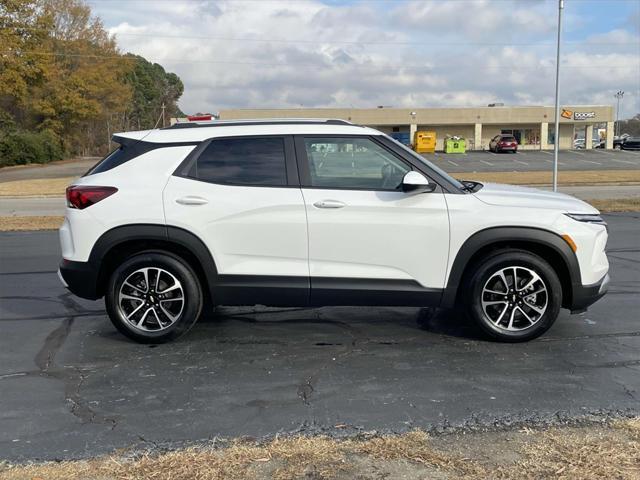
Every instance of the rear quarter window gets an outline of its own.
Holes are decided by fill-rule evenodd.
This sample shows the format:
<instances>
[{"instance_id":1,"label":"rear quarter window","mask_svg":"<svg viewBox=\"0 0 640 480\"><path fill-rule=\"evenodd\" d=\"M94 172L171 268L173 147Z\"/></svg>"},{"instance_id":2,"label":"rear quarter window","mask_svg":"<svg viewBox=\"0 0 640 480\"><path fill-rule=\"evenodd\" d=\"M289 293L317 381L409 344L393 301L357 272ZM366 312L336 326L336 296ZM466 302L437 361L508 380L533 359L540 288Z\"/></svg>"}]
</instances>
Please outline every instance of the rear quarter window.
<instances>
[{"instance_id":1,"label":"rear quarter window","mask_svg":"<svg viewBox=\"0 0 640 480\"><path fill-rule=\"evenodd\" d=\"M212 140L198 157L192 170L189 175L203 181L222 184L256 186L287 186L287 178L284 137L267 137L253 138L229 138Z\"/></svg>"}]
</instances>

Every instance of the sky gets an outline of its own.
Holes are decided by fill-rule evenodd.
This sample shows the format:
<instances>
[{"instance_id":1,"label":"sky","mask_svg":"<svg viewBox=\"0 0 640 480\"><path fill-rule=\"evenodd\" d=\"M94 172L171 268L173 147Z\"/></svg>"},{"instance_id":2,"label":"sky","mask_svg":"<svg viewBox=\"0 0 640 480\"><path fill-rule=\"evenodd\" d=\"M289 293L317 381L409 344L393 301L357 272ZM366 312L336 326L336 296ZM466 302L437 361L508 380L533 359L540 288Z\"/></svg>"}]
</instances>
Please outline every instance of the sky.
<instances>
[{"instance_id":1,"label":"sky","mask_svg":"<svg viewBox=\"0 0 640 480\"><path fill-rule=\"evenodd\" d=\"M553 105L555 90L555 66L558 0L552 0L178 0L88 0L89 6L116 38L121 51L138 54L178 74L186 87L179 104L184 113L213 112L230 108L295 108L324 107L367 108L379 106L417 108L435 106L481 106L500 101L506 105ZM624 90L620 119L640 113L640 0L564 0L560 98L563 105L615 105L614 93Z\"/></svg>"}]
</instances>

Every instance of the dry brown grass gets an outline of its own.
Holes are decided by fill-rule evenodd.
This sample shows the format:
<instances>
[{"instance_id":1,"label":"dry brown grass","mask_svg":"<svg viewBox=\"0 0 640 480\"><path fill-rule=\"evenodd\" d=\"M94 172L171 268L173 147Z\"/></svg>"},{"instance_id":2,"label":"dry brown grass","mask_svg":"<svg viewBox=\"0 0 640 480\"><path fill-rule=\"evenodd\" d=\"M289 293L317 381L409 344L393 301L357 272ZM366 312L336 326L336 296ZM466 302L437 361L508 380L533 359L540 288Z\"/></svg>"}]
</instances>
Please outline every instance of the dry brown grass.
<instances>
[{"instance_id":1,"label":"dry brown grass","mask_svg":"<svg viewBox=\"0 0 640 480\"><path fill-rule=\"evenodd\" d=\"M163 454L131 456L114 455L91 460L16 466L0 464L0 480L125 480L144 479L165 480L270 479L283 480L304 478L315 479L371 478L372 472L377 472L375 478L395 478L420 479L424 478L503 479L640 479L640 419L634 419L597 426L482 433L459 435L453 439L445 437L432 438L418 430L403 435L378 437L367 439L334 440L327 437L305 437L279 438L266 443L236 441L223 448L193 447Z\"/></svg>"},{"instance_id":2,"label":"dry brown grass","mask_svg":"<svg viewBox=\"0 0 640 480\"><path fill-rule=\"evenodd\" d=\"M65 177L63 178L41 179L19 180L0 183L0 196L35 196L39 197L64 196L66 188L76 177Z\"/></svg>"},{"instance_id":3,"label":"dry brown grass","mask_svg":"<svg viewBox=\"0 0 640 480\"><path fill-rule=\"evenodd\" d=\"M633 198L609 199L599 199L587 200L587 202L602 212L635 212L640 211L640 197L631 197Z\"/></svg>"},{"instance_id":4,"label":"dry brown grass","mask_svg":"<svg viewBox=\"0 0 640 480\"><path fill-rule=\"evenodd\" d=\"M0 231L23 231L46 230L59 229L65 217L59 216L0 216Z\"/></svg>"},{"instance_id":5,"label":"dry brown grass","mask_svg":"<svg viewBox=\"0 0 640 480\"><path fill-rule=\"evenodd\" d=\"M591 171L559 171L558 183L566 186L579 185L623 185L636 184L640 183L640 170L595 170ZM519 185L552 185L552 173L549 171L534 171L532 172L481 172L459 173L452 174L457 178L485 182L503 183Z\"/></svg>"}]
</instances>

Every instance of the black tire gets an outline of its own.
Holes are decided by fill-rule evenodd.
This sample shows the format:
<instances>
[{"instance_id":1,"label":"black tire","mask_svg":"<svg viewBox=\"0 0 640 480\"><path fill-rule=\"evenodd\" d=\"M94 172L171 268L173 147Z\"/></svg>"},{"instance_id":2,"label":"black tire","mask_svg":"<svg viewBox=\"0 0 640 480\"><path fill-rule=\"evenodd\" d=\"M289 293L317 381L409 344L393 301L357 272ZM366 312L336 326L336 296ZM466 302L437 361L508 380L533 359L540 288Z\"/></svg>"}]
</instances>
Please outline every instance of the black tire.
<instances>
[{"instance_id":1,"label":"black tire","mask_svg":"<svg viewBox=\"0 0 640 480\"><path fill-rule=\"evenodd\" d=\"M504 342L524 342L540 336L550 328L557 318L562 304L562 287L557 274L547 261L535 254L522 250L510 249L497 252L475 265L465 284L465 292L469 292L465 302L467 312L471 319L476 322L486 335L492 339ZM528 290L519 292L517 288L513 290L513 267L517 267L515 276L521 288L534 278L532 271L541 279L535 281ZM499 273L504 269L511 269L503 272L505 280L512 285L506 285L506 291L499 295L485 291L485 287L497 291L502 292L504 283ZM542 315L534 311L530 303L542 311ZM483 300L486 302L495 301L496 305L483 305ZM546 287L542 293L537 293L542 287ZM502 312L502 302L506 303ZM531 325L531 319L536 320ZM493 319L488 314L493 314ZM541 308L544 302L545 308Z\"/></svg>"},{"instance_id":2,"label":"black tire","mask_svg":"<svg viewBox=\"0 0 640 480\"><path fill-rule=\"evenodd\" d=\"M106 308L110 319L116 328L127 337L139 343L162 343L174 340L189 331L199 317L203 306L203 294L199 279L191 267L179 257L164 251L146 251L131 256L115 269L109 280L105 300ZM130 295L140 296L141 300L123 300L123 305L118 304L120 292ZM148 316L143 318L141 328L135 325L143 313ZM178 285L169 293L164 293L172 285ZM129 287L139 278L138 287ZM129 314L132 321L127 320L126 308L130 310ZM145 278L149 278L148 285L144 284ZM139 306L139 311L130 313ZM128 278L127 285L123 285ZM173 321L170 314L176 319ZM146 268L150 269L144 274ZM180 296L184 299L181 303Z\"/></svg>"}]
</instances>

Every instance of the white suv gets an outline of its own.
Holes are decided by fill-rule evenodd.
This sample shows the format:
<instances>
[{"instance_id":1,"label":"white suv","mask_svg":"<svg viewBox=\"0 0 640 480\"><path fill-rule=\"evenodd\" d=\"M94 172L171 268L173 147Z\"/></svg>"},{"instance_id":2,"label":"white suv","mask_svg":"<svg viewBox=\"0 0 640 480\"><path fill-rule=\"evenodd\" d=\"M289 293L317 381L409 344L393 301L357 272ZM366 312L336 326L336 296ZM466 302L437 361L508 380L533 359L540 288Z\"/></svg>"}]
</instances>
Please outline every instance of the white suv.
<instances>
[{"instance_id":1,"label":"white suv","mask_svg":"<svg viewBox=\"0 0 640 480\"><path fill-rule=\"evenodd\" d=\"M312 306L363 305L450 307L465 305L468 313L490 337L505 341L526 341L543 333L554 323L561 307L580 312L607 292L607 228L598 211L586 203L566 195L525 188L457 180L381 132L342 121L305 119L177 124L165 129L117 134L113 138L120 146L67 189L67 216L60 231L63 259L59 271L62 282L76 295L93 300L104 296L109 317L120 331L136 341L157 343L173 339L191 329L204 308L222 305Z\"/></svg>"}]
</instances>

